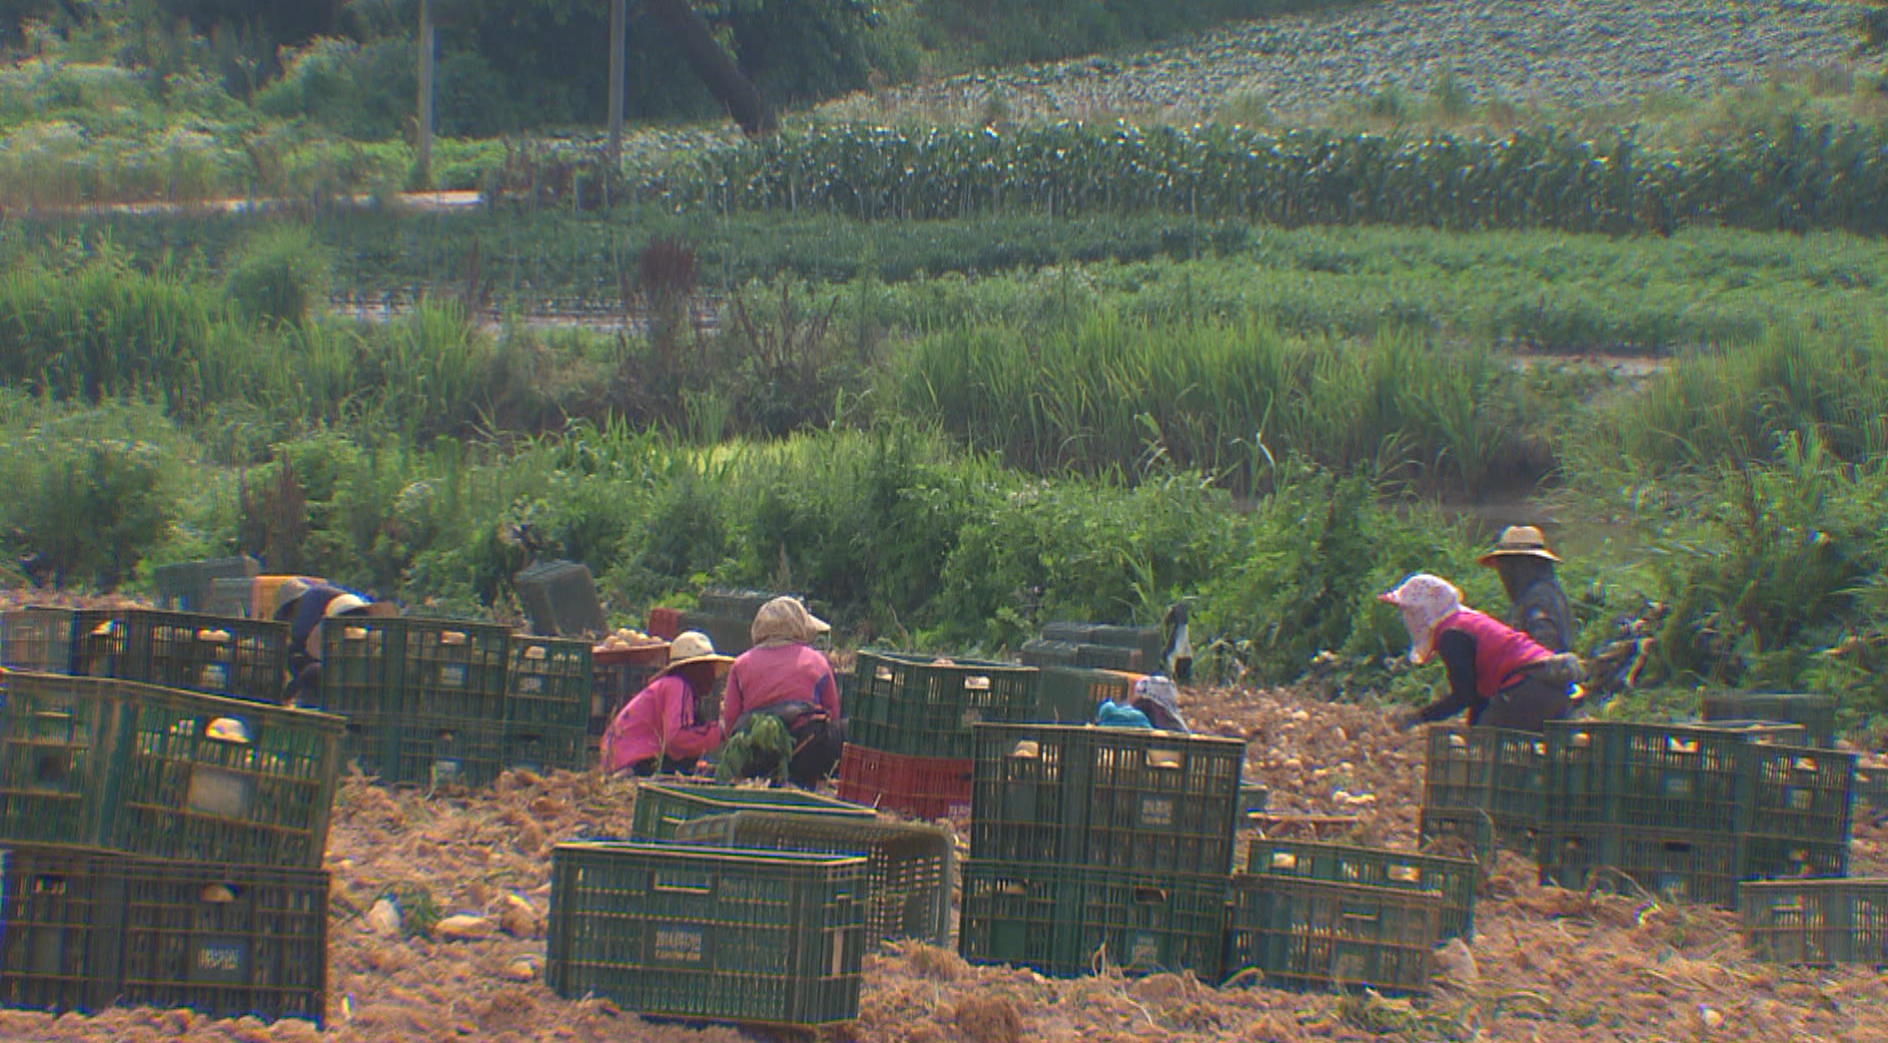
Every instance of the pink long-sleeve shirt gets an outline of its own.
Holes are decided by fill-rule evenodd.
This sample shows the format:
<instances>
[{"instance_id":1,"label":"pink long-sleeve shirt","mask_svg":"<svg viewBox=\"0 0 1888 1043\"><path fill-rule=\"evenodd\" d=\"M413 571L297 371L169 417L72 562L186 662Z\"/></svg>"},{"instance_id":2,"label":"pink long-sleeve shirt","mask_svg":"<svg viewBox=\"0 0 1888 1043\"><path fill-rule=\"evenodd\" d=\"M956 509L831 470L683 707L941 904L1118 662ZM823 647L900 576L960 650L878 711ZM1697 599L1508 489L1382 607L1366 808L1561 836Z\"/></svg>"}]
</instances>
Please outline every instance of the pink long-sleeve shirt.
<instances>
[{"instance_id":1,"label":"pink long-sleeve shirt","mask_svg":"<svg viewBox=\"0 0 1888 1043\"><path fill-rule=\"evenodd\" d=\"M840 718L840 706L836 679L825 655L807 645L796 643L755 647L738 656L730 669L722 702L720 726L724 734L731 733L735 722L748 711L782 702L800 701L818 703L834 721Z\"/></svg>"},{"instance_id":2,"label":"pink long-sleeve shirt","mask_svg":"<svg viewBox=\"0 0 1888 1043\"><path fill-rule=\"evenodd\" d=\"M637 762L656 755L684 761L705 754L720 742L722 729L718 722L696 723L693 694L682 676L671 674L656 679L634 696L613 719L601 743L604 770L611 773L624 770Z\"/></svg>"}]
</instances>

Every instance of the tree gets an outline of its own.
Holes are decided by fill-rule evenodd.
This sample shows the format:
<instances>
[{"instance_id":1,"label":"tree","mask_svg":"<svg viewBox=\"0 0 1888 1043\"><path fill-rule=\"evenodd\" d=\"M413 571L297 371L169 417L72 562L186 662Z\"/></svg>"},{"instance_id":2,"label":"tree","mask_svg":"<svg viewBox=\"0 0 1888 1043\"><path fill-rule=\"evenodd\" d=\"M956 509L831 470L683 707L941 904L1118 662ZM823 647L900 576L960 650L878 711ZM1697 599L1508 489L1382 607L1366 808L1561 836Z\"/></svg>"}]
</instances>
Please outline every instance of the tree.
<instances>
[{"instance_id":1,"label":"tree","mask_svg":"<svg viewBox=\"0 0 1888 1043\"><path fill-rule=\"evenodd\" d=\"M688 0L643 0L645 8L664 28L695 74L726 108L748 136L770 135L777 130L777 119L752 82L741 73L715 39L707 22L691 6Z\"/></svg>"}]
</instances>

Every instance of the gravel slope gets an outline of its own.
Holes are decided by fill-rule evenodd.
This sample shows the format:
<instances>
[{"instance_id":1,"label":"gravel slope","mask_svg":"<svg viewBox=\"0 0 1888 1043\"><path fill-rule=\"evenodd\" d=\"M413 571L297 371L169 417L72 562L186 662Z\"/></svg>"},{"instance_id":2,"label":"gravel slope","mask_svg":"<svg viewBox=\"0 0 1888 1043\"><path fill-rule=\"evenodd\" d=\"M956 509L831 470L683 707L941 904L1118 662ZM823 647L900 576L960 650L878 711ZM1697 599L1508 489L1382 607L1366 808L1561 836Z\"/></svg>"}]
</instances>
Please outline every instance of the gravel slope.
<instances>
[{"instance_id":1,"label":"gravel slope","mask_svg":"<svg viewBox=\"0 0 1888 1043\"><path fill-rule=\"evenodd\" d=\"M1282 117L1313 118L1336 104L1389 90L1427 93L1448 70L1469 99L1589 106L1667 92L1700 95L1721 87L1757 81L1778 70L1848 66L1853 60L1855 7L1845 4L1757 0L1421 0L1368 5L1347 11L1241 24L1139 54L1100 57L981 73L884 92L869 103L883 110L938 110L981 106L990 95L1000 96L1012 117L1090 117L1132 112L1182 122L1208 117L1231 94ZM836 114L867 115L857 98L835 104Z\"/></svg>"}]
</instances>

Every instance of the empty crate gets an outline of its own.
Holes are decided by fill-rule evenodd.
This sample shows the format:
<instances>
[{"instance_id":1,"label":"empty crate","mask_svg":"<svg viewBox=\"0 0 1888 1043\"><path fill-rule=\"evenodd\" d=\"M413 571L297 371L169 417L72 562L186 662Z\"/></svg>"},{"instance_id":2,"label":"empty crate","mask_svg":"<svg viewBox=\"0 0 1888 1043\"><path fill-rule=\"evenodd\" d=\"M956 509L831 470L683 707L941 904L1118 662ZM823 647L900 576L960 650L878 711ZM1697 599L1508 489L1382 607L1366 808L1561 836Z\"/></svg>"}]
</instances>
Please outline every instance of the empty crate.
<instances>
[{"instance_id":1,"label":"empty crate","mask_svg":"<svg viewBox=\"0 0 1888 1043\"><path fill-rule=\"evenodd\" d=\"M627 842L558 845L554 853L545 981L566 999L598 994L643 1014L769 1024L820 1025L857 1017L864 938L865 857Z\"/></svg>"}]
</instances>

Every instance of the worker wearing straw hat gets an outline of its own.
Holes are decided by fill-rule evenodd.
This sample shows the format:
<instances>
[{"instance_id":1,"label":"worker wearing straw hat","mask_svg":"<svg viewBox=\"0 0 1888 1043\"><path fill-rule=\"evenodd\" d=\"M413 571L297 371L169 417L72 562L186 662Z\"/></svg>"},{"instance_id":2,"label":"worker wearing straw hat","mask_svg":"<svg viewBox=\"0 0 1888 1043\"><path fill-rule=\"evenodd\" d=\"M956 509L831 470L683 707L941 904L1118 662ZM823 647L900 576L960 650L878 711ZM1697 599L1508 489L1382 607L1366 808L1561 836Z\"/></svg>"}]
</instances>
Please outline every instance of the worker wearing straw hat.
<instances>
[{"instance_id":1,"label":"worker wearing straw hat","mask_svg":"<svg viewBox=\"0 0 1888 1043\"><path fill-rule=\"evenodd\" d=\"M1497 571L1511 604L1509 624L1552 652L1567 652L1571 647L1573 634L1569 603L1558 581L1555 566L1561 559L1547 548L1541 531L1533 526L1511 526L1503 530L1494 548L1479 557L1478 562Z\"/></svg>"},{"instance_id":2,"label":"worker wearing straw hat","mask_svg":"<svg viewBox=\"0 0 1888 1043\"><path fill-rule=\"evenodd\" d=\"M606 774L629 771L639 776L694 773L698 759L721 742L721 727L707 706L719 677L724 676L734 659L716 653L708 635L692 630L681 633L671 642L669 663L615 715L601 743L601 761Z\"/></svg>"}]
</instances>

